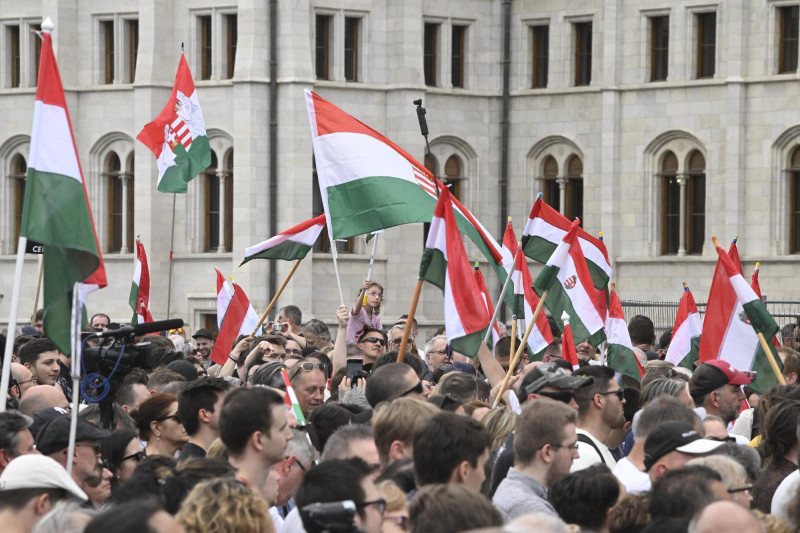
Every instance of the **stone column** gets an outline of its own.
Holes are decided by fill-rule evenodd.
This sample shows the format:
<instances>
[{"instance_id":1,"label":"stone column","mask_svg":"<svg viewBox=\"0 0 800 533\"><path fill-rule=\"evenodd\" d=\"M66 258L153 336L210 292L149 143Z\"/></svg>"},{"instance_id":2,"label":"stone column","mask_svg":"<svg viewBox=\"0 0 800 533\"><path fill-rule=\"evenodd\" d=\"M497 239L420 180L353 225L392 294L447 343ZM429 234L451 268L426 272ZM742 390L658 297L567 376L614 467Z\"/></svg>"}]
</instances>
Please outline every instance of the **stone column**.
<instances>
[{"instance_id":1,"label":"stone column","mask_svg":"<svg viewBox=\"0 0 800 533\"><path fill-rule=\"evenodd\" d=\"M566 189L568 181L568 177L558 177L556 181L557 181L559 188L559 212L563 215L565 214L566 200Z\"/></svg>"},{"instance_id":2,"label":"stone column","mask_svg":"<svg viewBox=\"0 0 800 533\"><path fill-rule=\"evenodd\" d=\"M230 175L230 171L220 171L216 173L219 180L219 216L218 237L219 241L217 253L226 253L225 239L226 219L226 182Z\"/></svg>"},{"instance_id":3,"label":"stone column","mask_svg":"<svg viewBox=\"0 0 800 533\"><path fill-rule=\"evenodd\" d=\"M686 188L688 176L684 175L685 176L678 176L677 180L679 185L680 194L679 207L679 246L677 255L682 257L686 255Z\"/></svg>"},{"instance_id":4,"label":"stone column","mask_svg":"<svg viewBox=\"0 0 800 533\"><path fill-rule=\"evenodd\" d=\"M122 172L117 176L121 183L122 195L122 234L120 254L126 254L130 252L130 244L128 241L128 218L129 214L128 209L128 182L133 176L129 173Z\"/></svg>"}]
</instances>

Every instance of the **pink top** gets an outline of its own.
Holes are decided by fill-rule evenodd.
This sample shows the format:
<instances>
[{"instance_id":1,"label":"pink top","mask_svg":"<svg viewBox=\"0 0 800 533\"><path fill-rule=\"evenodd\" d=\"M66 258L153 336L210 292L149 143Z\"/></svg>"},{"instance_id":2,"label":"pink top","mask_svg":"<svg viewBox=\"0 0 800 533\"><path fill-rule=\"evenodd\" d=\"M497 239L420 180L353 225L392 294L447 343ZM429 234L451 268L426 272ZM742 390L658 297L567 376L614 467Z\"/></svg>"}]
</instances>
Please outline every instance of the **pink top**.
<instances>
[{"instance_id":1,"label":"pink top","mask_svg":"<svg viewBox=\"0 0 800 533\"><path fill-rule=\"evenodd\" d=\"M372 320L370 319L365 308L363 306L358 314L353 316L351 308L346 335L346 341L349 343L357 343L359 338L367 328L382 329L382 323L378 314L373 314Z\"/></svg>"}]
</instances>

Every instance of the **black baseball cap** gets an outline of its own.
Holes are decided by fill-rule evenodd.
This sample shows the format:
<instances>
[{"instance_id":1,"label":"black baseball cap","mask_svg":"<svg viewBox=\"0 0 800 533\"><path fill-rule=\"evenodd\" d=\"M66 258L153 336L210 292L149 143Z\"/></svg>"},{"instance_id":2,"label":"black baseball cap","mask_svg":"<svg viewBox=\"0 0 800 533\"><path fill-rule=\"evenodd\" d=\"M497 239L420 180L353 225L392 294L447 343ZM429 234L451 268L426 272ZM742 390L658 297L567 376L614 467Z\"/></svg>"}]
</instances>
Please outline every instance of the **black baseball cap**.
<instances>
[{"instance_id":1,"label":"black baseball cap","mask_svg":"<svg viewBox=\"0 0 800 533\"><path fill-rule=\"evenodd\" d=\"M525 375L519 390L519 396L520 402L524 402L528 395L536 392L545 387L551 387L560 390L574 390L592 383L594 378L590 376L581 377L572 375L559 366L554 362L547 362L535 367Z\"/></svg>"},{"instance_id":2,"label":"black baseball cap","mask_svg":"<svg viewBox=\"0 0 800 533\"><path fill-rule=\"evenodd\" d=\"M62 415L54 418L46 423L40 430L36 439L36 446L38 451L44 455L49 455L64 449L68 447L69 443L70 425L70 417ZM108 437L110 433L82 419L78 419L75 442L92 441L101 441Z\"/></svg>"},{"instance_id":3,"label":"black baseball cap","mask_svg":"<svg viewBox=\"0 0 800 533\"><path fill-rule=\"evenodd\" d=\"M723 446L724 442L716 441L702 438L694 428L685 422L675 421L668 421L658 426L647 435L644 447L644 461L645 471L649 470L658 459L673 451L677 451L692 455L704 455L712 452Z\"/></svg>"}]
</instances>

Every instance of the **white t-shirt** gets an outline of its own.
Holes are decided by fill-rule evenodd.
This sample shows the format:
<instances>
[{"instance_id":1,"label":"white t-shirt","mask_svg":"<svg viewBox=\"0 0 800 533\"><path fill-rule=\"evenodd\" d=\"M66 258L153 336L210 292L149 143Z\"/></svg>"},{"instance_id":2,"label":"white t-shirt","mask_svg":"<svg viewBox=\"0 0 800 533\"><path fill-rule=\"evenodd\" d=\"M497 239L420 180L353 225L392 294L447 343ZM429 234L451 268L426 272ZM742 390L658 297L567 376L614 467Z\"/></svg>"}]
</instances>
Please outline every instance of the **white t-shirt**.
<instances>
[{"instance_id":1,"label":"white t-shirt","mask_svg":"<svg viewBox=\"0 0 800 533\"><path fill-rule=\"evenodd\" d=\"M651 490L651 482L648 474L639 470L626 456L619 461L615 465L612 472L625 487L628 493L632 493L645 492Z\"/></svg>"},{"instance_id":2,"label":"white t-shirt","mask_svg":"<svg viewBox=\"0 0 800 533\"><path fill-rule=\"evenodd\" d=\"M795 527L798 527L798 524L794 524L789 520L787 511L789 506L793 503L797 496L797 491L800 486L800 470L796 470L785 478L779 485L774 493L771 505L771 514L785 520Z\"/></svg>"},{"instance_id":3,"label":"white t-shirt","mask_svg":"<svg viewBox=\"0 0 800 533\"><path fill-rule=\"evenodd\" d=\"M608 448L586 431L578 428L577 435L586 435L594 443L595 447L593 447L587 443L578 441L578 451L581 456L573 461L570 471L573 472L587 468L594 464L604 462L607 467L613 470L616 463ZM598 455L598 449L601 455Z\"/></svg>"}]
</instances>

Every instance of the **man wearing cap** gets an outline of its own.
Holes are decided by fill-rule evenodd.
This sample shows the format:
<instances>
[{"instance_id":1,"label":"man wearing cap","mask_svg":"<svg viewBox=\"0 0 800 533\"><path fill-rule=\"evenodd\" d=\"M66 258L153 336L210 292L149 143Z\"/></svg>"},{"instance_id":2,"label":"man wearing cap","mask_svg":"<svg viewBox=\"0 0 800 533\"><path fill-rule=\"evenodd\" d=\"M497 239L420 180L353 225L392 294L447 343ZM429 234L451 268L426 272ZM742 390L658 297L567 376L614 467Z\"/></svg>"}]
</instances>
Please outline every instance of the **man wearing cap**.
<instances>
[{"instance_id":1,"label":"man wearing cap","mask_svg":"<svg viewBox=\"0 0 800 533\"><path fill-rule=\"evenodd\" d=\"M202 357L204 367L208 368L211 365L210 356L214 343L213 335L207 328L199 328L192 337L196 342L197 353Z\"/></svg>"},{"instance_id":2,"label":"man wearing cap","mask_svg":"<svg viewBox=\"0 0 800 533\"><path fill-rule=\"evenodd\" d=\"M79 419L77 425L75 444L73 455L72 477L79 486L93 479L103 475L100 459L100 442L108 436L109 432L99 428L88 422ZM56 460L63 468L67 467L70 426L70 418L62 414L45 423L38 432L36 445L39 452Z\"/></svg>"},{"instance_id":3,"label":"man wearing cap","mask_svg":"<svg viewBox=\"0 0 800 533\"><path fill-rule=\"evenodd\" d=\"M744 372L737 369L724 360L717 359L707 361L698 366L690 379L690 393L697 407L704 407L706 414L718 416L725 422L726 426L737 418L742 402L745 398L741 386L752 384L756 377L756 372Z\"/></svg>"},{"instance_id":4,"label":"man wearing cap","mask_svg":"<svg viewBox=\"0 0 800 533\"><path fill-rule=\"evenodd\" d=\"M682 468L688 461L696 457L708 455L723 447L725 443L702 438L696 429L684 422L678 421L669 421L658 426L649 433L644 445L644 467L652 483L668 471Z\"/></svg>"},{"instance_id":5,"label":"man wearing cap","mask_svg":"<svg viewBox=\"0 0 800 533\"><path fill-rule=\"evenodd\" d=\"M580 376L593 377L593 382L589 385L576 390L575 395L578 406L578 436L580 457L573 461L571 472L580 470L601 462L613 470L616 462L604 441L608 438L612 430L622 428L626 422L623 409L625 401L622 389L614 380L614 370L605 366L586 366L577 370L573 375Z\"/></svg>"},{"instance_id":6,"label":"man wearing cap","mask_svg":"<svg viewBox=\"0 0 800 533\"><path fill-rule=\"evenodd\" d=\"M569 473L573 459L577 457L577 435L576 431L577 411L560 402L540 400L526 402L518 421L514 445L515 463L499 486L493 497L492 501L507 522L521 515L536 512L559 516L547 500L548 489L559 478Z\"/></svg>"},{"instance_id":7,"label":"man wearing cap","mask_svg":"<svg viewBox=\"0 0 800 533\"><path fill-rule=\"evenodd\" d=\"M7 465L16 457L28 454L39 454L35 447L34 439L29 428L33 423L33 419L16 411L7 411L0 414L0 475Z\"/></svg>"},{"instance_id":8,"label":"man wearing cap","mask_svg":"<svg viewBox=\"0 0 800 533\"><path fill-rule=\"evenodd\" d=\"M0 524L4 533L26 533L32 530L38 521L53 508L57 502L71 496L83 502L87 500L87 496L61 466L51 458L38 455L24 455L11 461L0 476Z\"/></svg>"}]
</instances>

